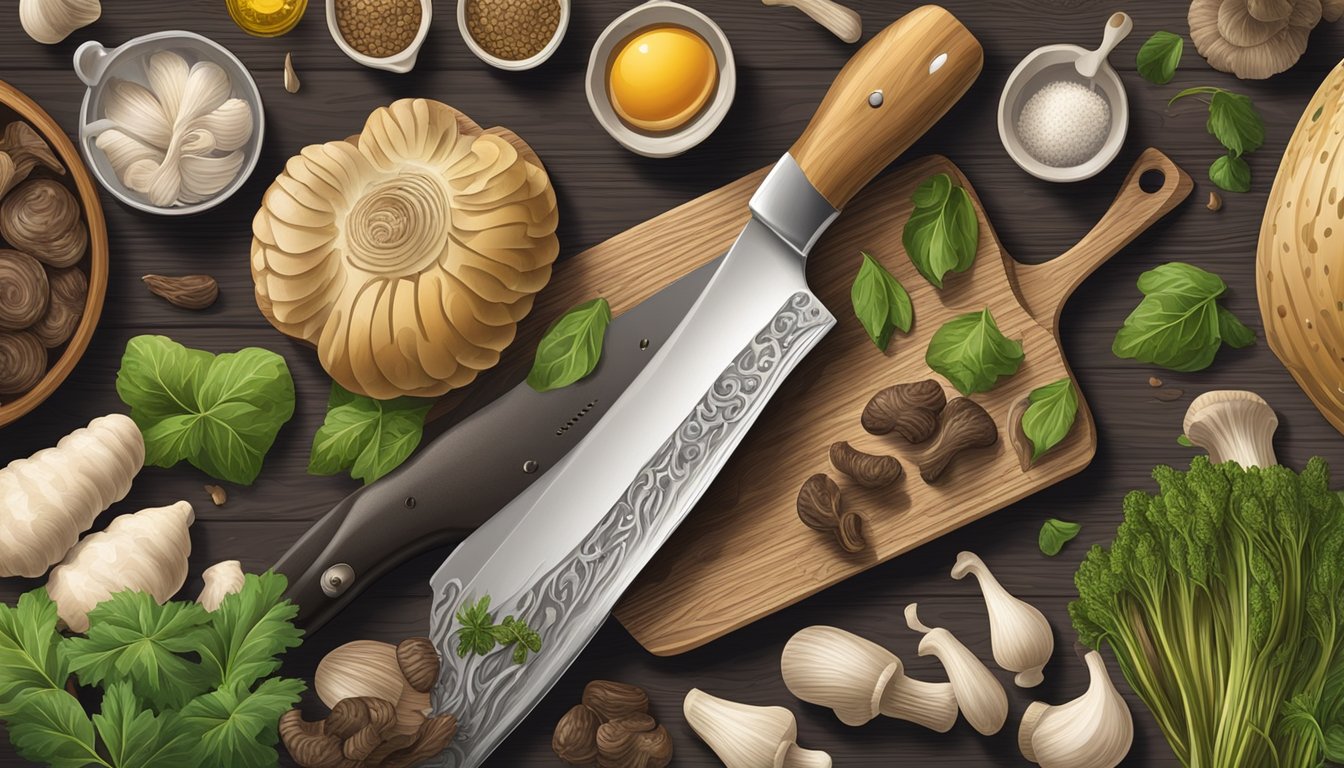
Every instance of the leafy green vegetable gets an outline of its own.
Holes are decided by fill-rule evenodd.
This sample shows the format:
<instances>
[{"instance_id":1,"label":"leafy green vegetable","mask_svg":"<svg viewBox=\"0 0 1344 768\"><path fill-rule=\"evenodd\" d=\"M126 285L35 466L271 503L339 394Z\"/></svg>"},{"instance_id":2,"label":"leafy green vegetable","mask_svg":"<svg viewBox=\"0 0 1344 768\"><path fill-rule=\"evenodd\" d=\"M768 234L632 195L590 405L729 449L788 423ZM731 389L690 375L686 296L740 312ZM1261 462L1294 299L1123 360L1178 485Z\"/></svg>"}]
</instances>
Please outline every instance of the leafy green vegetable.
<instances>
[{"instance_id":1,"label":"leafy green vegetable","mask_svg":"<svg viewBox=\"0 0 1344 768\"><path fill-rule=\"evenodd\" d=\"M1124 518L1110 547L1093 547L1074 576L1079 596L1069 607L1080 640L1090 647L1110 646L1127 680L1150 710L1181 763L1188 766L1276 766L1280 768L1315 768L1330 751L1330 735L1344 710L1344 534L1344 503L1330 487L1327 465L1317 457L1299 474L1283 466L1242 468L1232 462L1214 465L1201 455L1184 471L1162 466L1154 470L1158 493L1131 492L1124 500Z\"/></svg>"},{"instance_id":2,"label":"leafy green vegetable","mask_svg":"<svg viewBox=\"0 0 1344 768\"><path fill-rule=\"evenodd\" d=\"M522 664L526 661L529 651L535 653L540 651L542 647L542 641L540 635L523 621L509 615L495 630L495 635L500 645L505 646L514 645L512 659L515 664Z\"/></svg>"},{"instance_id":3,"label":"leafy green vegetable","mask_svg":"<svg viewBox=\"0 0 1344 768\"><path fill-rule=\"evenodd\" d=\"M309 472L315 475L332 475L349 470L352 477L370 484L402 464L422 441L425 419L432 404L432 400L409 397L400 397L385 401L354 394L333 381L324 423L315 434L310 455Z\"/></svg>"},{"instance_id":4,"label":"leafy green vegetable","mask_svg":"<svg viewBox=\"0 0 1344 768\"><path fill-rule=\"evenodd\" d=\"M487 595L482 597L475 603L466 603L457 611L456 618L461 627L455 632L459 641L457 651L458 656L464 658L470 654L481 655L489 653L497 643L497 637L494 631L494 620L489 608L491 598Z\"/></svg>"},{"instance_id":5,"label":"leafy green vegetable","mask_svg":"<svg viewBox=\"0 0 1344 768\"><path fill-rule=\"evenodd\" d=\"M920 273L931 283L941 289L946 272L964 272L973 264L979 241L979 224L970 196L964 188L955 185L948 174L938 173L923 181L913 194L914 209L903 230L903 245L909 257Z\"/></svg>"},{"instance_id":6,"label":"leafy green vegetable","mask_svg":"<svg viewBox=\"0 0 1344 768\"><path fill-rule=\"evenodd\" d=\"M899 329L904 333L909 332L913 319L913 308L909 295L899 281L868 253L863 252L861 265L851 290L851 300L857 317L879 350L885 351L894 330Z\"/></svg>"},{"instance_id":7,"label":"leafy green vegetable","mask_svg":"<svg viewBox=\"0 0 1344 768\"><path fill-rule=\"evenodd\" d=\"M1022 343L1004 338L987 308L981 311L969 313L950 320L936 331L926 353L926 362L933 370L946 378L964 395L991 390L1000 376L1011 376L1018 370L1024 358Z\"/></svg>"},{"instance_id":8,"label":"leafy green vegetable","mask_svg":"<svg viewBox=\"0 0 1344 768\"><path fill-rule=\"evenodd\" d=\"M606 330L612 318L610 307L605 298L598 298L571 308L548 329L538 346L533 366L527 379L530 386L540 392L563 388L584 378L594 370L600 360Z\"/></svg>"},{"instance_id":9,"label":"leafy green vegetable","mask_svg":"<svg viewBox=\"0 0 1344 768\"><path fill-rule=\"evenodd\" d=\"M1033 390L1029 396L1029 407L1022 413L1021 424L1024 433L1033 445L1032 459L1033 463L1065 438L1072 428L1077 416L1079 405L1077 392L1070 378L1066 377L1060 380Z\"/></svg>"},{"instance_id":10,"label":"leafy green vegetable","mask_svg":"<svg viewBox=\"0 0 1344 768\"><path fill-rule=\"evenodd\" d=\"M1064 545L1076 537L1081 530L1081 524L1052 518L1044 522L1038 536L1038 545L1042 553L1052 557L1059 554Z\"/></svg>"},{"instance_id":11,"label":"leafy green vegetable","mask_svg":"<svg viewBox=\"0 0 1344 768\"><path fill-rule=\"evenodd\" d=\"M240 592L227 597L213 614L191 602L170 602L160 607L148 594L125 592L116 594L90 612L87 638L64 638L57 632L56 606L41 588L21 596L16 608L0 605L0 716L7 721L12 743L27 760L70 768L91 765L107 768L254 768L276 765L277 719L298 700L303 682L279 678L256 681L278 669L278 654L299 643L299 633L290 622L298 610L282 596L287 583L282 575L247 576ZM100 712L90 718L64 686L70 671L84 687L104 687Z\"/></svg>"},{"instance_id":12,"label":"leafy green vegetable","mask_svg":"<svg viewBox=\"0 0 1344 768\"><path fill-rule=\"evenodd\" d=\"M1165 85L1172 79L1179 64L1183 50L1184 41L1181 36L1165 31L1158 31L1149 38L1140 49L1137 56L1137 68L1140 75L1150 82L1157 85Z\"/></svg>"},{"instance_id":13,"label":"leafy green vegetable","mask_svg":"<svg viewBox=\"0 0 1344 768\"><path fill-rule=\"evenodd\" d=\"M1217 304L1217 299L1226 291L1226 284L1217 276L1197 267L1179 262L1171 262L1144 273L1139 278L1138 287L1145 297L1125 320L1113 343L1113 352L1117 357L1137 360L1179 371L1196 371L1209 367L1223 342L1237 348L1254 342L1254 334L1228 311Z\"/></svg>"},{"instance_id":14,"label":"leafy green vegetable","mask_svg":"<svg viewBox=\"0 0 1344 768\"><path fill-rule=\"evenodd\" d=\"M1225 191L1238 192L1248 192L1251 186L1250 169L1246 161L1242 158L1230 154L1218 157L1210 166L1209 177L1214 184Z\"/></svg>"},{"instance_id":15,"label":"leafy green vegetable","mask_svg":"<svg viewBox=\"0 0 1344 768\"><path fill-rule=\"evenodd\" d=\"M185 347L163 336L141 335L129 340L115 384L119 395L132 410L131 415L144 434L147 465L170 467L183 459L215 478L249 486L256 478L280 428L291 418L294 408L294 385L283 357L261 348L246 348L238 352L218 355Z\"/></svg>"},{"instance_id":16,"label":"leafy green vegetable","mask_svg":"<svg viewBox=\"0 0 1344 768\"><path fill-rule=\"evenodd\" d=\"M1180 434L1177 439L1177 444L1186 447L1193 448L1194 446L1192 441L1184 434Z\"/></svg>"}]
</instances>

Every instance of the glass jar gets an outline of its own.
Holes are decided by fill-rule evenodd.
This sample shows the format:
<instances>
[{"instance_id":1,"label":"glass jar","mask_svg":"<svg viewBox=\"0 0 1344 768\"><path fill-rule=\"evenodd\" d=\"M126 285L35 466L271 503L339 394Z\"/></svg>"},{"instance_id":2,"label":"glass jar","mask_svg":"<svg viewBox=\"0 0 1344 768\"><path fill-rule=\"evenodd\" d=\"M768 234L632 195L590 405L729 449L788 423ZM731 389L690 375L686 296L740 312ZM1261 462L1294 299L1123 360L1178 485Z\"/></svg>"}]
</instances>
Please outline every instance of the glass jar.
<instances>
[{"instance_id":1,"label":"glass jar","mask_svg":"<svg viewBox=\"0 0 1344 768\"><path fill-rule=\"evenodd\" d=\"M308 0L226 0L228 11L231 17L238 26L250 34L261 37L276 37L289 32L300 20L306 11Z\"/></svg>"}]
</instances>

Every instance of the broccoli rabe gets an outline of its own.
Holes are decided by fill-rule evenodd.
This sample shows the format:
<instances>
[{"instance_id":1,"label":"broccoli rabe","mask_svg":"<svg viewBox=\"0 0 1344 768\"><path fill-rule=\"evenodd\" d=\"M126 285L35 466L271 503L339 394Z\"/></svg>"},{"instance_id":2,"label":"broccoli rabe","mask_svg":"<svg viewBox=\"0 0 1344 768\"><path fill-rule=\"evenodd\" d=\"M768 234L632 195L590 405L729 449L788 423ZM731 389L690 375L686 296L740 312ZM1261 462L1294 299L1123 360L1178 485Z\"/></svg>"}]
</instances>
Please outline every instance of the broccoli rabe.
<instances>
[{"instance_id":1,"label":"broccoli rabe","mask_svg":"<svg viewBox=\"0 0 1344 768\"><path fill-rule=\"evenodd\" d=\"M1110 548L1093 547L1074 577L1079 597L1069 609L1081 641L1091 647L1110 646L1132 688L1146 703L1182 764L1192 768L1252 767L1307 768L1344 758L1344 503L1330 488L1326 462L1313 458L1300 474L1282 466L1243 469L1234 463L1215 465L1199 456L1185 472L1162 466L1153 471L1159 493L1132 492L1124 499L1124 519Z\"/></svg>"}]
</instances>

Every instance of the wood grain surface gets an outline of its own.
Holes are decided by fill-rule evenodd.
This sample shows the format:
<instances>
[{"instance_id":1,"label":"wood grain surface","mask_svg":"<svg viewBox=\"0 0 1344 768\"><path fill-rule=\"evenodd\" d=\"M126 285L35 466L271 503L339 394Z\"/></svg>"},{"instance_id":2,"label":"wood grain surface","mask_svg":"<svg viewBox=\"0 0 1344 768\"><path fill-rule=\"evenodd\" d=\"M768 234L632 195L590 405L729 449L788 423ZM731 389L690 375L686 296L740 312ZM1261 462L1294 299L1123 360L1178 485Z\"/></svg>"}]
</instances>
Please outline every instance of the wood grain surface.
<instances>
[{"instance_id":1,"label":"wood grain surface","mask_svg":"<svg viewBox=\"0 0 1344 768\"><path fill-rule=\"evenodd\" d=\"M1120 518L1120 500L1130 488L1150 489L1153 464L1187 462L1191 453L1175 443L1186 405L1208 388L1245 387L1258 391L1281 413L1277 455L1293 466L1319 454L1344 467L1344 441L1320 416L1265 345L1221 353L1211 369L1195 374L1171 374L1111 356L1110 339L1140 297L1133 284L1141 271L1167 261L1183 260L1217 272L1230 284L1226 305L1259 332L1253 262L1261 215L1279 157L1309 97L1344 53L1344 25L1320 25L1299 65L1267 82L1244 82L1210 70L1188 45L1179 73L1168 87L1150 86L1133 69L1141 41L1160 28L1185 34L1185 3L1174 0L1133 0L1125 6L1137 26L1112 57L1130 95L1131 123L1127 144L1112 167L1088 182L1055 186L1032 179L1009 160L998 141L993 115L1000 90L1016 62L1038 45L1063 41L1094 45L1115 4L1096 0L946 0L986 49L985 71L960 103L906 155L945 154L971 179L1007 253L1034 264L1062 254L1102 216L1131 164L1148 145L1161 148L1197 180L1193 196L1078 287L1059 320L1063 347L1097 422L1098 454L1085 472L691 653L666 659L651 656L614 620L608 622L570 671L487 764L491 768L556 768L550 730L589 680L606 676L647 687L656 713L673 735L677 768L708 768L719 764L684 724L679 703L690 686L749 703L787 705L798 714L802 744L831 751L838 766L1026 766L1016 747L1015 723L1032 698L1063 702L1087 686L1067 616L1073 573L1088 546L1109 541ZM604 26L635 0L576 1L571 26L555 58L530 73L494 71L471 56L457 33L452 1L436 0L435 20L416 71L403 77L359 68L329 38L319 3L291 34L274 40L253 39L232 26L222 0L108 0L102 20L56 47L38 46L21 34L13 0L0 6L0 77L28 93L73 136L82 88L69 66L74 49L88 38L111 44L169 27L207 34L236 52L258 79L267 110L267 141L257 173L230 202L188 222L168 222L129 211L104 194L111 246L111 270L105 310L89 352L58 391L35 412L0 430L0 464L47 446L97 415L124 410L112 386L125 342L138 333L165 333L189 345L221 352L258 344L285 355L297 384L298 406L252 488L230 487L226 506L211 506L201 486L209 480L191 468L146 469L116 513L188 498L197 508L188 594L200 588L199 572L220 559L239 558L249 570L267 568L320 516L356 486L351 480L306 475L308 445L323 416L329 383L310 350L276 333L255 308L248 266L249 223L262 193L288 157L304 146L357 132L370 110L404 96L444 99L483 125L507 125L537 151L555 182L561 206L562 259L772 162L799 136L836 73L854 50L792 8L768 8L751 0L687 0L720 23L733 45L739 69L738 97L723 124L706 143L676 160L652 160L628 154L599 128L585 101L582 77L591 45ZM937 662L916 656L918 636L904 628L900 610L917 599L923 621L947 627L988 660L988 623L975 585L950 580L948 570L962 548L980 553L1008 589L1040 606L1056 627L1057 651L1042 686L1026 694L1010 686L1010 727L987 739L961 723L945 735L883 718L857 730L842 725L827 711L792 700L778 675L779 653L792 632L811 623L833 624L872 637L901 656L913 676L939 679ZM286 673L309 678L324 652L354 638L396 640L427 631L428 577L447 554L443 550L418 558L371 587L349 610L287 657ZM1165 104L1177 90L1196 85L1220 85L1252 96L1266 122L1266 145L1251 156L1252 192L1227 195L1221 212L1206 211L1206 168L1220 153L1196 101ZM205 313L186 313L145 292L141 275L209 272L220 280L221 300ZM1177 766L1146 710L1130 695L1138 734L1127 766ZM1054 559L1041 556L1035 540L1041 522L1050 516L1082 522L1083 533ZM518 371L480 379L432 430L440 430L519 379ZM901 0L852 0L868 37L918 3ZM291 50L304 89L292 96L281 88L283 58ZM0 598L9 603L40 580L0 581ZM1160 401L1146 381L1155 374L1178 397ZM30 765L0 743L2 768Z\"/></svg>"},{"instance_id":2,"label":"wood grain surface","mask_svg":"<svg viewBox=\"0 0 1344 768\"><path fill-rule=\"evenodd\" d=\"M1001 247L969 181L946 158L935 156L907 163L861 192L808 258L808 284L828 307L844 307L863 250L881 262L910 292L916 320L909 334L895 333L885 353L879 354L853 313L839 310L837 328L795 370L694 511L619 603L614 614L646 649L661 656L687 652L1077 473L1089 464L1096 450L1096 432L1085 398L1073 429L1059 445L1025 472L1009 439L1015 407L1035 388L1073 376L1061 353L1055 319L1081 280L1188 196L1193 181L1161 153L1150 149L1135 163L1113 205L1094 229L1060 258L1023 270ZM932 484L922 481L917 465L928 446L863 432L858 419L873 392L886 386L937 377L926 364L923 353L936 330L950 319L987 308L1006 337L1022 342L1026 358L1020 370L974 398L1000 426L996 445L959 456L943 478ZM946 173L970 192L981 230L976 263L964 274L948 275L941 291L920 276L901 245L903 223L910 217L914 188L935 173ZM794 500L805 479L817 473L827 473L840 484L845 509L861 514L868 548L851 554L799 521ZM848 480L830 465L826 447L840 439L868 453L898 456L907 471L891 488L866 489ZM1140 179L1146 172L1161 174L1161 185L1145 192ZM945 383L948 400L959 394Z\"/></svg>"}]
</instances>

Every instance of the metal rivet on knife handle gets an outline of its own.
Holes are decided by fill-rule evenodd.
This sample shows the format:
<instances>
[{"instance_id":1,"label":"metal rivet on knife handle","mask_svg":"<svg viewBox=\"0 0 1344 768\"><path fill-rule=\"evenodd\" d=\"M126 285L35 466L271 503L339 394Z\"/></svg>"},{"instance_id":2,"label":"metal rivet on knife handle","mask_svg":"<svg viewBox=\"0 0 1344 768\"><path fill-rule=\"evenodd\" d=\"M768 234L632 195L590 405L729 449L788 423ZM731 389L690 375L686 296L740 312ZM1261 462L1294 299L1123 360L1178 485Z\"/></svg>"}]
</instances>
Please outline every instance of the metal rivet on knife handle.
<instances>
[{"instance_id":1,"label":"metal rivet on knife handle","mask_svg":"<svg viewBox=\"0 0 1344 768\"><path fill-rule=\"evenodd\" d=\"M339 563L328 568L323 574L320 581L322 591L329 597L333 598L338 597L346 591L353 582L356 575L352 567L344 563Z\"/></svg>"},{"instance_id":2,"label":"metal rivet on knife handle","mask_svg":"<svg viewBox=\"0 0 1344 768\"><path fill-rule=\"evenodd\" d=\"M538 471L538 463L533 460L528 460L524 462L522 469L524 473L532 474Z\"/></svg>"},{"instance_id":3,"label":"metal rivet on knife handle","mask_svg":"<svg viewBox=\"0 0 1344 768\"><path fill-rule=\"evenodd\" d=\"M882 106L884 99L883 91L880 88L870 93L868 97L868 105L873 108L878 108Z\"/></svg>"}]
</instances>

